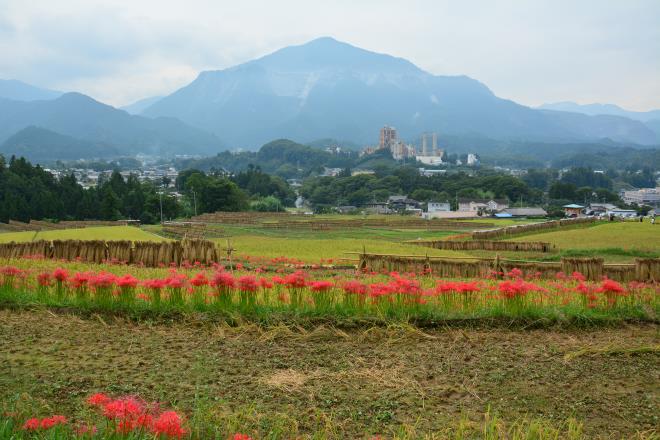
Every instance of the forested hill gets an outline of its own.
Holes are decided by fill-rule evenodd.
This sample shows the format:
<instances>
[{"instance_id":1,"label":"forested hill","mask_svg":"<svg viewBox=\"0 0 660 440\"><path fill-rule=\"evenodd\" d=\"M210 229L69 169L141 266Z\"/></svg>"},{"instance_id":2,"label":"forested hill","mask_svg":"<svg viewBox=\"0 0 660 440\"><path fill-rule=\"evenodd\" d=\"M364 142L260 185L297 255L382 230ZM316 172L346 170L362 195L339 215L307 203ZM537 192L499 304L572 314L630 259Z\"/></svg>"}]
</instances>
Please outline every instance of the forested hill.
<instances>
[{"instance_id":1,"label":"forested hill","mask_svg":"<svg viewBox=\"0 0 660 440\"><path fill-rule=\"evenodd\" d=\"M259 166L264 172L273 173L288 178L299 177L316 172L322 172L324 167L337 168L343 168L352 166L358 158L358 153L349 151L338 154L333 154L321 149L303 145L287 139L279 139L265 144L256 152L244 152L234 153L225 151L212 157L200 159L190 159L177 161L177 166L181 168L192 168L206 171L217 170L225 170L231 172L238 172L246 169L250 165Z\"/></svg>"}]
</instances>

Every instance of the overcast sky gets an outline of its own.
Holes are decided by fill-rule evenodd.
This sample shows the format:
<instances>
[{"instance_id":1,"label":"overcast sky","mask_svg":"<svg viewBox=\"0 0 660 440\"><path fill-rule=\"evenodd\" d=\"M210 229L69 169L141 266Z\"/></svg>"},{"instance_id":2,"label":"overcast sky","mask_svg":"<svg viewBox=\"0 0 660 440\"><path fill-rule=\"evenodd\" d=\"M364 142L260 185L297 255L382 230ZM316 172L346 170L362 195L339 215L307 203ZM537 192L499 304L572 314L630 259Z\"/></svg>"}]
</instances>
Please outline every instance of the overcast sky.
<instances>
[{"instance_id":1,"label":"overcast sky","mask_svg":"<svg viewBox=\"0 0 660 440\"><path fill-rule=\"evenodd\" d=\"M425 70L438 75L464 74L482 81L499 96L532 106L547 102L565 101L614 103L635 111L660 108L660 0L427 0L261 0L188 0L184 1L150 0L0 0L0 78L13 78L44 87L86 93L104 102L119 106L145 97L170 93L193 80L200 71L229 67L291 44L299 44L320 36L330 36L366 49L406 58Z\"/></svg>"}]
</instances>

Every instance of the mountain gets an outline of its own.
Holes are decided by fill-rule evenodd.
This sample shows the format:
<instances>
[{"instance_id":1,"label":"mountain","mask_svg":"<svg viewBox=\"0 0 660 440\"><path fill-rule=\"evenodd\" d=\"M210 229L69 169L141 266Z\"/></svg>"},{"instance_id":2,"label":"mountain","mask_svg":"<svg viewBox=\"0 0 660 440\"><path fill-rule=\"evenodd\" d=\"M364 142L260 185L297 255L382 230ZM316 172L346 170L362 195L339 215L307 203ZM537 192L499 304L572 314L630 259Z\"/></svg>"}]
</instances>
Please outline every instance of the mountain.
<instances>
[{"instance_id":1,"label":"mountain","mask_svg":"<svg viewBox=\"0 0 660 440\"><path fill-rule=\"evenodd\" d=\"M660 139L660 117L659 119L655 119L646 121L645 124L648 128L655 132L658 138Z\"/></svg>"},{"instance_id":2,"label":"mountain","mask_svg":"<svg viewBox=\"0 0 660 440\"><path fill-rule=\"evenodd\" d=\"M214 133L233 147L255 148L271 139L288 138L303 142L326 138L351 140L362 145L378 142L378 130L385 124L396 126L402 139L415 139L424 131L438 131L441 140L443 135L484 136L496 139L572 142L607 139L645 144L658 142L655 133L638 121L612 116L594 116L529 108L495 96L484 84L465 76L437 76L424 71L404 59L368 51L325 37L297 46L287 47L261 58L223 70L202 72L193 82L148 107L142 114L149 116L170 116Z\"/></svg>"},{"instance_id":3,"label":"mountain","mask_svg":"<svg viewBox=\"0 0 660 440\"><path fill-rule=\"evenodd\" d=\"M7 157L14 155L18 157L24 157L34 162L45 162L59 160L75 160L83 158L100 158L115 157L119 155L118 149L106 145L78 139L35 126L30 126L21 130L6 140L0 147L0 153Z\"/></svg>"},{"instance_id":4,"label":"mountain","mask_svg":"<svg viewBox=\"0 0 660 440\"><path fill-rule=\"evenodd\" d=\"M568 101L564 102L541 104L540 109L579 113L589 115L607 115L618 116L644 122L652 120L660 120L660 110L653 110L645 112L639 112L626 110L616 105L610 104L579 104Z\"/></svg>"},{"instance_id":5,"label":"mountain","mask_svg":"<svg viewBox=\"0 0 660 440\"><path fill-rule=\"evenodd\" d=\"M214 154L223 146L216 136L190 126L174 118L150 118L132 115L96 101L89 97L78 93L67 93L54 100L25 102L0 99L0 142L4 141L17 132L29 126L37 126L64 135L95 144L104 144L123 155L150 154ZM91 158L97 155L94 151L90 151Z\"/></svg>"},{"instance_id":6,"label":"mountain","mask_svg":"<svg viewBox=\"0 0 660 440\"><path fill-rule=\"evenodd\" d=\"M0 98L22 101L29 101L54 99L62 95L62 92L39 88L17 80L6 80L0 79Z\"/></svg>"},{"instance_id":7,"label":"mountain","mask_svg":"<svg viewBox=\"0 0 660 440\"><path fill-rule=\"evenodd\" d=\"M130 114L138 115L144 111L144 110L158 101L163 97L161 96L153 96L155 97L150 97L139 100L131 104L124 106L120 107L120 109L125 111Z\"/></svg>"}]
</instances>

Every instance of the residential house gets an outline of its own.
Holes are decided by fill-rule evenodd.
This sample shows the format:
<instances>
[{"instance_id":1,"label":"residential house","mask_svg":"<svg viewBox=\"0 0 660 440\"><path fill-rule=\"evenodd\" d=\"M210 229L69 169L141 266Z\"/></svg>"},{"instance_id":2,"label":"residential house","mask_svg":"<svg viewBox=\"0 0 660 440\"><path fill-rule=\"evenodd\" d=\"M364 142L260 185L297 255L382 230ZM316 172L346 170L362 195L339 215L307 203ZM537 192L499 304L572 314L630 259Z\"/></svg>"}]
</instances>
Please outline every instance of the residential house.
<instances>
[{"instance_id":1,"label":"residential house","mask_svg":"<svg viewBox=\"0 0 660 440\"><path fill-rule=\"evenodd\" d=\"M508 201L501 199L459 199L458 204L458 211L471 212L499 212L509 207Z\"/></svg>"},{"instance_id":2,"label":"residential house","mask_svg":"<svg viewBox=\"0 0 660 440\"><path fill-rule=\"evenodd\" d=\"M347 214L352 213L358 211L358 208L355 206L349 205L345 205L347 206L341 206L337 207L337 212L341 214Z\"/></svg>"},{"instance_id":3,"label":"residential house","mask_svg":"<svg viewBox=\"0 0 660 440\"><path fill-rule=\"evenodd\" d=\"M429 201L427 204L427 213L451 211L450 203L449 202L445 202Z\"/></svg>"},{"instance_id":4,"label":"residential house","mask_svg":"<svg viewBox=\"0 0 660 440\"><path fill-rule=\"evenodd\" d=\"M606 214L609 216L619 217L624 218L630 218L637 217L637 211L635 210L618 209L614 209L607 212Z\"/></svg>"},{"instance_id":5,"label":"residential house","mask_svg":"<svg viewBox=\"0 0 660 440\"><path fill-rule=\"evenodd\" d=\"M609 203L591 203L586 210L587 215L605 215L609 211L617 209L617 206Z\"/></svg>"},{"instance_id":6,"label":"residential house","mask_svg":"<svg viewBox=\"0 0 660 440\"><path fill-rule=\"evenodd\" d=\"M365 204L365 209L368 213L375 214L389 214L392 212L389 207L387 202L373 201Z\"/></svg>"},{"instance_id":7,"label":"residential house","mask_svg":"<svg viewBox=\"0 0 660 440\"><path fill-rule=\"evenodd\" d=\"M575 204L569 204L563 206L566 218L567 217L578 217L582 216L582 211L585 207L581 205Z\"/></svg>"},{"instance_id":8,"label":"residential house","mask_svg":"<svg viewBox=\"0 0 660 440\"><path fill-rule=\"evenodd\" d=\"M414 199L410 199L405 195L397 195L388 197L388 207L393 211L399 212L399 211L420 209L420 203Z\"/></svg>"}]
</instances>

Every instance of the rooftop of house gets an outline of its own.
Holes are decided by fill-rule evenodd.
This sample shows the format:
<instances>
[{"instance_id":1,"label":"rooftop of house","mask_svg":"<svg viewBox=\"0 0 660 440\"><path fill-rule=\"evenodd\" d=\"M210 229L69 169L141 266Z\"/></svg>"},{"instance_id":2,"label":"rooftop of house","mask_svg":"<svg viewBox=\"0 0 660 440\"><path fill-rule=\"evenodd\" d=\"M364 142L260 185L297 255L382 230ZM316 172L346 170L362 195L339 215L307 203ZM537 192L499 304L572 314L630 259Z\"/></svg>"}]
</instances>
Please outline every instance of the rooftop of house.
<instances>
[{"instance_id":1,"label":"rooftop of house","mask_svg":"<svg viewBox=\"0 0 660 440\"><path fill-rule=\"evenodd\" d=\"M504 199L489 199L467 198L461 198L457 201L462 204L469 203L480 203L487 204L492 201L496 202L496 203L501 205L506 204L508 204L508 201Z\"/></svg>"},{"instance_id":2,"label":"rooftop of house","mask_svg":"<svg viewBox=\"0 0 660 440\"><path fill-rule=\"evenodd\" d=\"M518 208L508 208L502 212L510 214L513 216L547 216L547 212L544 209L535 207L522 207Z\"/></svg>"}]
</instances>

